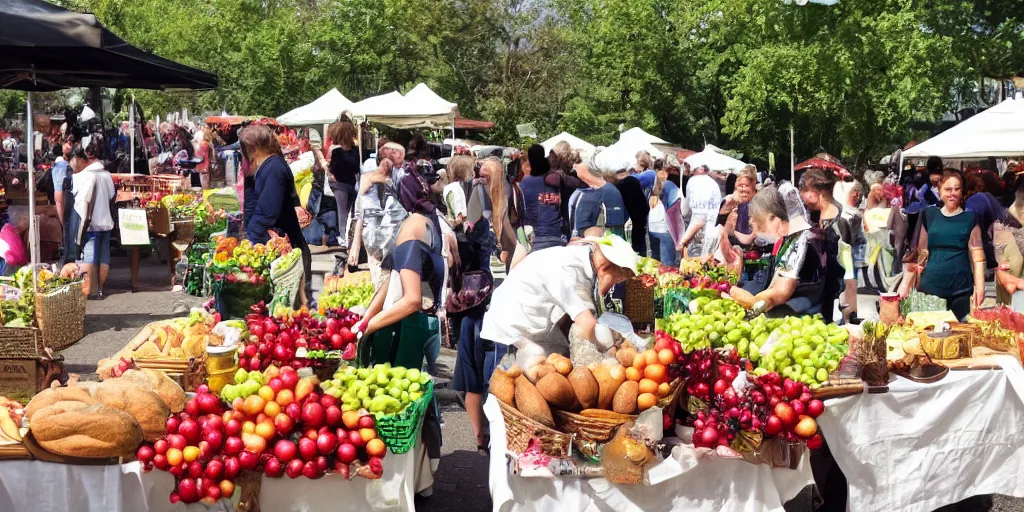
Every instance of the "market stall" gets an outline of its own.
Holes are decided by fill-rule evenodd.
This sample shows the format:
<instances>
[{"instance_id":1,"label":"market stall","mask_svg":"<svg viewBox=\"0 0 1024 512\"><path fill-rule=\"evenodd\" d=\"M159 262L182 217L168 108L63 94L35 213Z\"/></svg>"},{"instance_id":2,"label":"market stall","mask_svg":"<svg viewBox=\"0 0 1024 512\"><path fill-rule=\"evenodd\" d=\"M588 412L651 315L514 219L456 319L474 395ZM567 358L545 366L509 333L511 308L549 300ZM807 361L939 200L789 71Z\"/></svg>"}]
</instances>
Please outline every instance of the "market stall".
<instances>
[{"instance_id":1,"label":"market stall","mask_svg":"<svg viewBox=\"0 0 1024 512\"><path fill-rule=\"evenodd\" d=\"M815 420L825 408L818 394L843 384L864 389L859 379L848 378L849 368L839 366L848 349L848 331L812 317L768 318L758 314L750 318L738 304L719 295L737 279L730 271L699 259L685 259L677 269L641 257L640 276L626 281L623 316L605 313L598 320L622 337L615 347L603 354L569 332L570 357L555 353L520 370L521 357L512 366L495 369L485 410L491 426L491 488L496 510L716 510L778 510L811 482L808 454L822 442ZM794 337L807 332L807 340Z\"/></svg>"},{"instance_id":2,"label":"market stall","mask_svg":"<svg viewBox=\"0 0 1024 512\"><path fill-rule=\"evenodd\" d=\"M714 146L708 145L704 150L687 156L684 161L689 164L692 169L705 164L712 171L739 172L747 164L718 151Z\"/></svg>"}]
</instances>

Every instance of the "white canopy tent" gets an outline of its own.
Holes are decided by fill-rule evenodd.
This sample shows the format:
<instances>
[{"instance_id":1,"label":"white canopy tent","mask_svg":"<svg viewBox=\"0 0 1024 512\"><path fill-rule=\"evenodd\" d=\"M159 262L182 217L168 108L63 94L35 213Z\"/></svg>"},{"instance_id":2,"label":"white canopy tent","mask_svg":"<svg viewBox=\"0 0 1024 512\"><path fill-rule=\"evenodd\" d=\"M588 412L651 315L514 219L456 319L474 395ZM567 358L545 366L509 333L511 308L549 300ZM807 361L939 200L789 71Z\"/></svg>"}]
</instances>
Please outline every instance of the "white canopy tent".
<instances>
[{"instance_id":1,"label":"white canopy tent","mask_svg":"<svg viewBox=\"0 0 1024 512\"><path fill-rule=\"evenodd\" d=\"M620 133L619 140L621 142L627 141L637 143L646 143L652 145L669 145L671 144L660 138L647 133L639 127L635 127Z\"/></svg>"},{"instance_id":2,"label":"white canopy tent","mask_svg":"<svg viewBox=\"0 0 1024 512\"><path fill-rule=\"evenodd\" d=\"M902 153L903 158L917 158L935 156L943 158L967 160L994 157L1015 157L1024 155L1024 98L1010 98L907 150Z\"/></svg>"},{"instance_id":3,"label":"white canopy tent","mask_svg":"<svg viewBox=\"0 0 1024 512\"><path fill-rule=\"evenodd\" d=\"M708 144L703 151L690 155L683 160L690 165L691 169L695 168L701 165L707 165L710 170L715 171L720 171L739 172L747 164L739 160L728 156L719 152L720 149Z\"/></svg>"},{"instance_id":4,"label":"white canopy tent","mask_svg":"<svg viewBox=\"0 0 1024 512\"><path fill-rule=\"evenodd\" d=\"M599 152L595 158L595 162L602 171L616 171L633 168L636 163L636 154L640 151L646 151L654 158L662 158L665 154L650 143L635 139L631 140L621 140Z\"/></svg>"},{"instance_id":5,"label":"white canopy tent","mask_svg":"<svg viewBox=\"0 0 1024 512\"><path fill-rule=\"evenodd\" d=\"M288 126L313 126L326 125L334 122L354 104L335 88L334 88L310 103L299 107L277 117L276 120L281 124Z\"/></svg>"},{"instance_id":6,"label":"white canopy tent","mask_svg":"<svg viewBox=\"0 0 1024 512\"><path fill-rule=\"evenodd\" d=\"M453 128L458 106L443 99L421 82L405 95L395 92L368 98L351 105L345 112L353 119L379 123L400 129L425 128Z\"/></svg>"},{"instance_id":7,"label":"white canopy tent","mask_svg":"<svg viewBox=\"0 0 1024 512\"><path fill-rule=\"evenodd\" d=\"M555 145L560 142L563 141L567 142L571 148L587 153L593 153L595 149L594 145L564 131L559 134L552 137L542 142L541 144L544 148L545 152L550 152Z\"/></svg>"}]
</instances>

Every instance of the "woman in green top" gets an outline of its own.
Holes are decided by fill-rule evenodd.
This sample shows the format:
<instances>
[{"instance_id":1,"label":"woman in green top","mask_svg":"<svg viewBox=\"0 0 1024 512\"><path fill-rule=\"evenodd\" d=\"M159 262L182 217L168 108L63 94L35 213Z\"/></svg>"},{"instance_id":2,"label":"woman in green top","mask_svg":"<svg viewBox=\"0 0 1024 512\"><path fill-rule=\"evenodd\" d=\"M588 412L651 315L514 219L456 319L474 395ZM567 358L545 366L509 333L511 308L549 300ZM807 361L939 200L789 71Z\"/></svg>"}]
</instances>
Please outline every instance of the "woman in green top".
<instances>
[{"instance_id":1,"label":"woman in green top","mask_svg":"<svg viewBox=\"0 0 1024 512\"><path fill-rule=\"evenodd\" d=\"M899 289L901 297L908 296L915 277L920 273L918 291L945 299L951 311L962 320L984 300L985 290L984 278L985 260L980 229L974 214L964 210L963 176L957 171L948 171L942 176L939 186L941 204L923 210L921 216L922 222L917 246L904 261L904 279Z\"/></svg>"}]
</instances>

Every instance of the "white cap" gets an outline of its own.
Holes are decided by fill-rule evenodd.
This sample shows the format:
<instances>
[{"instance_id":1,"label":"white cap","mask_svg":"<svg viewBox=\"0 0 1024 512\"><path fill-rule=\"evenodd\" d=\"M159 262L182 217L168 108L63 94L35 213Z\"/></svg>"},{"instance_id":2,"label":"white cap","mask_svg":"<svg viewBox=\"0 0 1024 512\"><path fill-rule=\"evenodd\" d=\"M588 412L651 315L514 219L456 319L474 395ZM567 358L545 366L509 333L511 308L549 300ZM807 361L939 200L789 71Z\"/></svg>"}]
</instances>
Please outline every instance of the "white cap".
<instances>
[{"instance_id":1,"label":"white cap","mask_svg":"<svg viewBox=\"0 0 1024 512\"><path fill-rule=\"evenodd\" d=\"M611 263L622 268L629 270L638 275L637 264L637 255L630 244L620 237L612 234L607 234L602 237L586 237L583 240L595 243L600 249L602 253Z\"/></svg>"}]
</instances>

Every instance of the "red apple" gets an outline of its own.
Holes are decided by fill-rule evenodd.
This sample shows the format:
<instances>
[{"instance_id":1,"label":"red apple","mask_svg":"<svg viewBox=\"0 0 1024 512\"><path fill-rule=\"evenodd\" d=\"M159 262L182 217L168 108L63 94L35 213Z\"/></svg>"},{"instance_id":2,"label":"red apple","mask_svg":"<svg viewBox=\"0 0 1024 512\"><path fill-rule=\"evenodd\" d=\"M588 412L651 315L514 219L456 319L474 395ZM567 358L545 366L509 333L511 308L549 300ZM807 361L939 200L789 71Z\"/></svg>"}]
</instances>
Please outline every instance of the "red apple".
<instances>
[{"instance_id":1,"label":"red apple","mask_svg":"<svg viewBox=\"0 0 1024 512\"><path fill-rule=\"evenodd\" d=\"M218 397L209 393L198 394L196 398L200 412L204 414L220 414L222 411L222 403Z\"/></svg>"},{"instance_id":2,"label":"red apple","mask_svg":"<svg viewBox=\"0 0 1024 512\"><path fill-rule=\"evenodd\" d=\"M224 444L224 452L229 455L238 455L244 449L244 444L241 438L233 436L228 437Z\"/></svg>"},{"instance_id":3,"label":"red apple","mask_svg":"<svg viewBox=\"0 0 1024 512\"><path fill-rule=\"evenodd\" d=\"M276 457L272 457L264 463L263 469L266 476L275 478L279 477L283 474L284 470L282 463Z\"/></svg>"},{"instance_id":4,"label":"red apple","mask_svg":"<svg viewBox=\"0 0 1024 512\"><path fill-rule=\"evenodd\" d=\"M309 479L317 479L323 476L322 472L319 471L316 461L309 461L304 464L302 471L303 476Z\"/></svg>"},{"instance_id":5,"label":"red apple","mask_svg":"<svg viewBox=\"0 0 1024 512\"><path fill-rule=\"evenodd\" d=\"M189 464L188 469L188 473L189 477L194 478L198 478L202 477L203 473L203 468L202 464L198 461L194 461Z\"/></svg>"},{"instance_id":6,"label":"red apple","mask_svg":"<svg viewBox=\"0 0 1024 512\"><path fill-rule=\"evenodd\" d=\"M307 426L314 429L323 426L325 419L325 413L323 407L318 403L309 403L302 407L301 418L302 422Z\"/></svg>"},{"instance_id":7,"label":"red apple","mask_svg":"<svg viewBox=\"0 0 1024 512\"><path fill-rule=\"evenodd\" d=\"M225 423L224 428L224 432L229 436L240 436L242 429L242 424L239 420L232 418Z\"/></svg>"},{"instance_id":8,"label":"red apple","mask_svg":"<svg viewBox=\"0 0 1024 512\"><path fill-rule=\"evenodd\" d=\"M783 425L783 421L778 417L772 414L766 421L764 429L764 434L768 436L774 436L781 432Z\"/></svg>"},{"instance_id":9,"label":"red apple","mask_svg":"<svg viewBox=\"0 0 1024 512\"><path fill-rule=\"evenodd\" d=\"M803 416L800 416L799 421L793 429L794 433L795 433L802 438L807 439L812 438L817 432L818 428L814 419L807 415Z\"/></svg>"},{"instance_id":10,"label":"red apple","mask_svg":"<svg viewBox=\"0 0 1024 512\"><path fill-rule=\"evenodd\" d=\"M188 400L185 405L184 411L191 417L195 417L199 416L200 412L198 403L195 398Z\"/></svg>"},{"instance_id":11,"label":"red apple","mask_svg":"<svg viewBox=\"0 0 1024 512\"><path fill-rule=\"evenodd\" d=\"M153 464L156 468L161 470L165 470L169 469L167 460L165 455L159 453L154 455L153 460Z\"/></svg>"},{"instance_id":12,"label":"red apple","mask_svg":"<svg viewBox=\"0 0 1024 512\"><path fill-rule=\"evenodd\" d=\"M297 448L295 443L286 439L278 440L274 447L274 455L280 462L287 463L294 459L297 453Z\"/></svg>"},{"instance_id":13,"label":"red apple","mask_svg":"<svg viewBox=\"0 0 1024 512\"><path fill-rule=\"evenodd\" d=\"M224 479L233 480L238 476L242 468L239 459L235 457L226 457L224 460Z\"/></svg>"},{"instance_id":14,"label":"red apple","mask_svg":"<svg viewBox=\"0 0 1024 512\"><path fill-rule=\"evenodd\" d=\"M199 500L199 492L196 481L190 478L184 478L178 484L178 492L182 501L186 503L193 503Z\"/></svg>"},{"instance_id":15,"label":"red apple","mask_svg":"<svg viewBox=\"0 0 1024 512\"><path fill-rule=\"evenodd\" d=\"M294 459L286 465L285 474L290 478L296 478L301 475L305 464L301 459Z\"/></svg>"},{"instance_id":16,"label":"red apple","mask_svg":"<svg viewBox=\"0 0 1024 512\"><path fill-rule=\"evenodd\" d=\"M366 428L375 428L375 418L371 415L364 415L359 417L357 427L361 429Z\"/></svg>"},{"instance_id":17,"label":"red apple","mask_svg":"<svg viewBox=\"0 0 1024 512\"><path fill-rule=\"evenodd\" d=\"M309 461L314 459L317 453L317 443L308 437L299 438L298 445L298 449L303 461Z\"/></svg>"},{"instance_id":18,"label":"red apple","mask_svg":"<svg viewBox=\"0 0 1024 512\"><path fill-rule=\"evenodd\" d=\"M153 448L156 454L165 454L169 446L168 441L164 439L159 439L154 443Z\"/></svg>"},{"instance_id":19,"label":"red apple","mask_svg":"<svg viewBox=\"0 0 1024 512\"><path fill-rule=\"evenodd\" d=\"M301 414L301 407L297 402L292 402L286 407L284 412L295 422L299 421Z\"/></svg>"},{"instance_id":20,"label":"red apple","mask_svg":"<svg viewBox=\"0 0 1024 512\"><path fill-rule=\"evenodd\" d=\"M211 430L204 436L204 440L208 445L211 452L215 453L220 450L223 445L223 434L219 431L215 430Z\"/></svg>"},{"instance_id":21,"label":"red apple","mask_svg":"<svg viewBox=\"0 0 1024 512\"><path fill-rule=\"evenodd\" d=\"M143 445L138 448L137 454L137 459L144 464L151 462L156 454L153 447L147 445Z\"/></svg>"},{"instance_id":22,"label":"red apple","mask_svg":"<svg viewBox=\"0 0 1024 512\"><path fill-rule=\"evenodd\" d=\"M260 461L260 454L247 450L243 450L238 457L240 468L246 470L252 470L256 468Z\"/></svg>"},{"instance_id":23,"label":"red apple","mask_svg":"<svg viewBox=\"0 0 1024 512\"><path fill-rule=\"evenodd\" d=\"M165 430L167 434L174 434L178 433L178 429L180 425L180 421L177 417L173 415L167 418L166 424L166 428Z\"/></svg>"},{"instance_id":24,"label":"red apple","mask_svg":"<svg viewBox=\"0 0 1024 512\"><path fill-rule=\"evenodd\" d=\"M360 434L358 430L353 430L349 432L349 443L353 445L356 448L362 448L365 444L365 442Z\"/></svg>"},{"instance_id":25,"label":"red apple","mask_svg":"<svg viewBox=\"0 0 1024 512\"><path fill-rule=\"evenodd\" d=\"M336 437L333 433L327 432L319 435L316 441L317 450L323 455L327 455L331 453L336 449L338 441Z\"/></svg>"},{"instance_id":26,"label":"red apple","mask_svg":"<svg viewBox=\"0 0 1024 512\"><path fill-rule=\"evenodd\" d=\"M821 415L824 411L824 405L821 400L813 399L808 402L806 408L806 413L813 418L816 418Z\"/></svg>"},{"instance_id":27,"label":"red apple","mask_svg":"<svg viewBox=\"0 0 1024 512\"><path fill-rule=\"evenodd\" d=\"M178 433L186 440L187 444L195 445L200 441L201 431L195 420L188 419L181 422L178 429Z\"/></svg>"},{"instance_id":28,"label":"red apple","mask_svg":"<svg viewBox=\"0 0 1024 512\"><path fill-rule=\"evenodd\" d=\"M211 479L218 480L222 479L224 467L223 462L215 459L208 462L204 471L203 474L206 478Z\"/></svg>"},{"instance_id":29,"label":"red apple","mask_svg":"<svg viewBox=\"0 0 1024 512\"><path fill-rule=\"evenodd\" d=\"M318 456L315 460L316 466L321 475L328 470L329 463L327 457L323 456Z\"/></svg>"},{"instance_id":30,"label":"red apple","mask_svg":"<svg viewBox=\"0 0 1024 512\"><path fill-rule=\"evenodd\" d=\"M356 460L357 454L357 448L351 444L346 442L339 446L337 452L337 457L340 462L347 464L351 463Z\"/></svg>"},{"instance_id":31,"label":"red apple","mask_svg":"<svg viewBox=\"0 0 1024 512\"><path fill-rule=\"evenodd\" d=\"M179 450L183 450L187 446L187 442L184 436L180 434L172 434L166 436L169 447L178 449Z\"/></svg>"},{"instance_id":32,"label":"red apple","mask_svg":"<svg viewBox=\"0 0 1024 512\"><path fill-rule=\"evenodd\" d=\"M794 414L798 417L804 414L805 410L805 406L804 403L798 400L794 400L790 402L790 406L793 408Z\"/></svg>"},{"instance_id":33,"label":"red apple","mask_svg":"<svg viewBox=\"0 0 1024 512\"><path fill-rule=\"evenodd\" d=\"M299 376L289 367L287 372L283 367L281 370L279 377L285 389L294 390L299 380Z\"/></svg>"},{"instance_id":34,"label":"red apple","mask_svg":"<svg viewBox=\"0 0 1024 512\"><path fill-rule=\"evenodd\" d=\"M788 402L779 402L774 409L774 415L778 417L786 427L791 427L796 424L798 417L792 407Z\"/></svg>"},{"instance_id":35,"label":"red apple","mask_svg":"<svg viewBox=\"0 0 1024 512\"><path fill-rule=\"evenodd\" d=\"M819 432L819 434L815 434L812 438L807 441L807 447L811 449L820 449L823 444L823 439Z\"/></svg>"},{"instance_id":36,"label":"red apple","mask_svg":"<svg viewBox=\"0 0 1024 512\"><path fill-rule=\"evenodd\" d=\"M268 381L267 385L274 391L275 395L284 388L284 384L282 380L278 377L274 377Z\"/></svg>"},{"instance_id":37,"label":"red apple","mask_svg":"<svg viewBox=\"0 0 1024 512\"><path fill-rule=\"evenodd\" d=\"M291 433L294 427L294 421L288 414L281 412L276 415L274 419L274 424L277 432L283 435L287 435Z\"/></svg>"}]
</instances>

